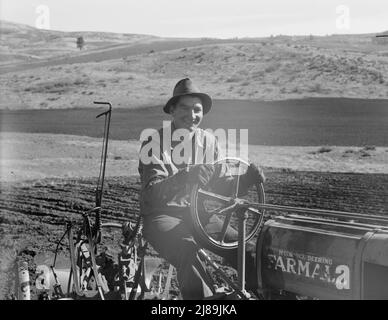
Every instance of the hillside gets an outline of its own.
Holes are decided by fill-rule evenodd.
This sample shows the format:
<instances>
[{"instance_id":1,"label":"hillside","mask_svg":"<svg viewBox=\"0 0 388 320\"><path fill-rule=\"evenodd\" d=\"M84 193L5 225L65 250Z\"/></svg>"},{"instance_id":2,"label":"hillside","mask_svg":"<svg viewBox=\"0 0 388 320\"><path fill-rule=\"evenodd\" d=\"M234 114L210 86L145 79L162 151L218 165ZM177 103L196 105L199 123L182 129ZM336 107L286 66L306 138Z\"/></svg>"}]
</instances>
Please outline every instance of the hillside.
<instances>
[{"instance_id":1,"label":"hillside","mask_svg":"<svg viewBox=\"0 0 388 320\"><path fill-rule=\"evenodd\" d=\"M1 38L0 41L1 48L0 57L0 66L27 63L32 63L60 57L68 57L83 54L100 49L115 46L122 44L130 44L149 41L158 38L150 35L126 34L121 34L102 32L67 32L39 29L26 25L14 23L6 21L0 21ZM86 40L85 45L81 52L77 47L75 39L81 35Z\"/></svg>"},{"instance_id":2,"label":"hillside","mask_svg":"<svg viewBox=\"0 0 388 320\"><path fill-rule=\"evenodd\" d=\"M0 89L2 93L0 109L34 109L90 107L93 100L103 99L113 102L116 107L130 108L163 104L171 93L173 86L179 78L188 76L194 79L201 88L205 88L215 99L243 99L280 100L293 98L316 97L388 98L388 45L384 38L376 38L374 34L356 35L335 35L323 37L310 36L302 37L278 36L269 38L220 40L214 39L166 39L142 35L118 34L91 32L83 33L87 46L81 51L75 47L75 37L81 33L37 30L31 27L2 22L1 63Z\"/></svg>"}]
</instances>

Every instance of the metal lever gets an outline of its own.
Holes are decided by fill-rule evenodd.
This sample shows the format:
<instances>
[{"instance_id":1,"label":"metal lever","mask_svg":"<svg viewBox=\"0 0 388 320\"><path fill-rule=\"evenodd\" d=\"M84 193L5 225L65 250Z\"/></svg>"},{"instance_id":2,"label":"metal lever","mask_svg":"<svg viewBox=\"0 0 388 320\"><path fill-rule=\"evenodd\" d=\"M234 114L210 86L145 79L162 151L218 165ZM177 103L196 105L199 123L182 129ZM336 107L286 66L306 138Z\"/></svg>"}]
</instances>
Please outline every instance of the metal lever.
<instances>
[{"instance_id":1,"label":"metal lever","mask_svg":"<svg viewBox=\"0 0 388 320\"><path fill-rule=\"evenodd\" d=\"M98 118L103 115L108 114L110 112L111 112L112 107L111 103L107 102L94 101L93 103L96 104L109 105L109 109L106 111L96 116L96 118Z\"/></svg>"}]
</instances>

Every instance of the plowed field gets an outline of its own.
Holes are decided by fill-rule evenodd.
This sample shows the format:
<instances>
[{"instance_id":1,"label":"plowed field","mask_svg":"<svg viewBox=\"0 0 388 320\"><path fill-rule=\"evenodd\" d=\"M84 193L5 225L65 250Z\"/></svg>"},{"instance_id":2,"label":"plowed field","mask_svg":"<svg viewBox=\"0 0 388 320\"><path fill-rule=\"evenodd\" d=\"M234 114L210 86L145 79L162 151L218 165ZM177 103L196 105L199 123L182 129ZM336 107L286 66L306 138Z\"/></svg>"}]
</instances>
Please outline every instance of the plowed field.
<instances>
[{"instance_id":1,"label":"plowed field","mask_svg":"<svg viewBox=\"0 0 388 320\"><path fill-rule=\"evenodd\" d=\"M0 233L4 235L1 247L2 255L1 298L6 297L13 289L12 266L12 260L17 250L31 256L44 252L53 252L56 244L63 232L66 221L81 221L80 213L93 208L96 179L43 179L45 180L15 183L5 183L1 184L0 205ZM296 172L288 170L267 170L267 181L265 187L267 199L266 203L374 214L388 214L388 175L380 174L344 174L340 173ZM139 187L139 177L107 178L103 201L103 221L120 221L133 220L139 209L138 197Z\"/></svg>"}]
</instances>

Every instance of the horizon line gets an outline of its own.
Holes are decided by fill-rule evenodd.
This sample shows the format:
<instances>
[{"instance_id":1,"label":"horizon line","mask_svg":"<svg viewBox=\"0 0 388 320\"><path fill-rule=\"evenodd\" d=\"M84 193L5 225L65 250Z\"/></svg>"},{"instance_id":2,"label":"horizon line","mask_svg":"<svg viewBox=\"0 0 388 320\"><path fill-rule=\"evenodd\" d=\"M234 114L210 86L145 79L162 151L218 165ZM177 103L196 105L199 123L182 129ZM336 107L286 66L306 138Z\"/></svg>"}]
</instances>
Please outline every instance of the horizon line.
<instances>
[{"instance_id":1,"label":"horizon line","mask_svg":"<svg viewBox=\"0 0 388 320\"><path fill-rule=\"evenodd\" d=\"M180 36L159 36L151 34L143 33L137 33L119 32L96 30L67 30L69 31L54 29L41 29L26 23L22 23L4 19L0 19L0 24L4 22L14 24L25 26L37 30L49 32L78 33L86 32L95 33L101 33L123 35L140 35L153 37L157 38L178 39L215 39L220 40L243 39L262 39L280 37L307 37L311 36L318 37L341 36L371 35L388 37L388 30L376 32L358 33L334 33L322 35L323 34L273 34L265 36L239 36L223 37L201 36L188 36L184 37Z\"/></svg>"}]
</instances>

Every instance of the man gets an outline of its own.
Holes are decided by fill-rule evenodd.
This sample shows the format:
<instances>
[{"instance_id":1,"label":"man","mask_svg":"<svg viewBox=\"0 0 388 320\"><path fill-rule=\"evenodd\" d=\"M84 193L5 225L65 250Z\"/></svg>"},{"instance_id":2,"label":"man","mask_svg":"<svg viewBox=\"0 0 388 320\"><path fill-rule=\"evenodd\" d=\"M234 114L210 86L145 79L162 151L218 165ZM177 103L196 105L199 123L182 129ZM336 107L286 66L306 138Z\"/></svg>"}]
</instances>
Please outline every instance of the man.
<instances>
[{"instance_id":1,"label":"man","mask_svg":"<svg viewBox=\"0 0 388 320\"><path fill-rule=\"evenodd\" d=\"M206 244L200 243L193 233L190 220L190 205L189 201L190 185L198 183L201 188L211 183L219 193L225 193L231 184L231 178L225 166L209 164L214 162L218 158L220 151L217 144L217 139L211 134L199 128L204 115L210 111L212 104L212 100L209 95L200 92L194 85L190 79L186 78L179 81L174 88L173 97L168 100L163 110L172 116L172 122L170 127L160 129L158 133L143 143L140 151L139 170L141 181L140 208L143 218L143 232L146 239L159 254L176 267L179 285L182 296L184 300L201 299L212 296L214 292L213 282L197 252L199 248L206 248ZM257 282L254 261L254 245L247 244L248 252L246 259L247 271L247 287L256 286ZM246 188L256 182L264 182L264 175L256 166L250 165L245 175L241 176L242 189ZM162 142L167 132L172 138L178 131L182 132L190 143L185 156L174 151L181 142L170 139L171 145L164 146ZM237 250L214 252L222 256L235 267L237 263ZM209 224L220 229L223 223L214 215L210 219ZM226 238L236 238L236 230L230 227L227 232ZM206 156L198 161L198 151L200 147Z\"/></svg>"}]
</instances>

